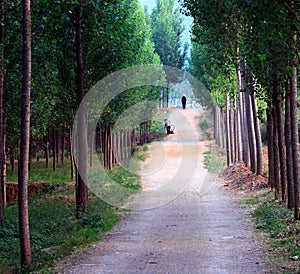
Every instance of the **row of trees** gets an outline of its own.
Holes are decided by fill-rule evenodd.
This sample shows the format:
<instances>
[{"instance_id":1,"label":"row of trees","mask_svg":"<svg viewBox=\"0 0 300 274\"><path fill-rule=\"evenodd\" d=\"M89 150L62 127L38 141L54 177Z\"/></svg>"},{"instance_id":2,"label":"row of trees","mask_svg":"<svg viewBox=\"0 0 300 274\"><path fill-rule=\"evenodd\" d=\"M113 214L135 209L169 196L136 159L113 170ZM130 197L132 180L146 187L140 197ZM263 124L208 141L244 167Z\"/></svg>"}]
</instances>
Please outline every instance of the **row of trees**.
<instances>
[{"instance_id":1,"label":"row of trees","mask_svg":"<svg viewBox=\"0 0 300 274\"><path fill-rule=\"evenodd\" d=\"M50 1L40 0L30 3L30 0L9 1L1 0L0 4L1 12L0 39L0 192L0 225L3 220L6 201L5 185L6 179L6 160L10 159L12 164L18 158L19 178L19 212L21 248L21 262L22 266L31 264L27 193L28 169L30 158L30 151L43 151L49 160L49 145L52 146L54 169L60 146L63 161L66 142L72 164L73 160L71 145L72 130L74 115L86 92L100 79L120 69L142 64L162 64L183 68L185 54L180 42L182 30L179 12L174 9L174 1L169 0L165 1L158 0L157 7L150 15L142 10L137 0L86 1L82 0L62 1ZM103 164L110 170L117 159L121 160L131 152L131 144L135 142L133 129L135 125L121 125L118 133L112 133L112 127L122 113L133 104L161 98L161 88L144 87L127 90L112 99L98 119L97 131L101 136L101 144L103 155ZM87 200L87 153L78 153L81 163L76 172L76 212L78 218L84 213ZM78 122L84 130L80 131L75 143L82 152L88 152L87 140L91 138L87 134L87 117L80 115ZM145 110L141 108L129 114L140 118ZM98 147L90 141L90 151ZM148 132L148 122L142 132ZM165 42L164 46L160 45L161 41ZM118 149L112 150L114 144ZM164 52L159 52L162 47Z\"/></svg>"},{"instance_id":2,"label":"row of trees","mask_svg":"<svg viewBox=\"0 0 300 274\"><path fill-rule=\"evenodd\" d=\"M159 56L161 61L163 65L180 69L183 69L185 65L185 61L187 56L188 44L182 44L182 36L184 29L182 24L183 22L183 17L178 7L176 9L175 0L157 0L156 6L148 17L153 33L152 35L155 47L155 50ZM168 96L170 88L169 85L172 79L167 79L167 87L162 89L162 107L168 107ZM145 13L148 14L148 10L146 8Z\"/></svg>"},{"instance_id":3,"label":"row of trees","mask_svg":"<svg viewBox=\"0 0 300 274\"><path fill-rule=\"evenodd\" d=\"M187 13L194 16L192 62L192 72L210 88L215 102L215 133L218 144L226 144L228 165L238 162L243 162L254 172L261 175L263 171L262 147L260 129L260 122L267 123L268 165L268 175L269 185L275 189L275 198L287 203L289 208L294 209L295 219L299 219L299 155L297 84L297 70L299 66L299 15L300 5L298 1L283 0L279 1L256 0L246 1L225 0L219 1L196 1L183 0L182 4L185 8Z\"/></svg>"}]
</instances>

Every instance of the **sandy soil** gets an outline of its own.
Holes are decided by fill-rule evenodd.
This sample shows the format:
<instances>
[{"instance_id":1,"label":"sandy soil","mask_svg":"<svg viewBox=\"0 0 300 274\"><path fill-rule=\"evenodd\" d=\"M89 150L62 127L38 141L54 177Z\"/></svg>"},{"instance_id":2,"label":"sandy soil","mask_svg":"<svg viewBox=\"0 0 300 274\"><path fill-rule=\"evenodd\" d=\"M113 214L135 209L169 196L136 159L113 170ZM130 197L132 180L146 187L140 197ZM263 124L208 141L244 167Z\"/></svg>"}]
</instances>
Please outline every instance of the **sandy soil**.
<instances>
[{"instance_id":1,"label":"sandy soil","mask_svg":"<svg viewBox=\"0 0 300 274\"><path fill-rule=\"evenodd\" d=\"M150 158L142 167L143 192L129 203L136 208L111 232L107 234L103 241L94 245L91 249L77 253L69 257L58 265L58 273L214 273L276 273L269 269L258 242L238 203L231 198L224 190L224 181L209 173L202 165L203 153L206 149L205 143L200 141L200 133L197 126L199 113L196 109L177 110L169 117L176 126L176 131L174 135L170 135L163 141L159 143L153 143L150 147Z\"/></svg>"}]
</instances>

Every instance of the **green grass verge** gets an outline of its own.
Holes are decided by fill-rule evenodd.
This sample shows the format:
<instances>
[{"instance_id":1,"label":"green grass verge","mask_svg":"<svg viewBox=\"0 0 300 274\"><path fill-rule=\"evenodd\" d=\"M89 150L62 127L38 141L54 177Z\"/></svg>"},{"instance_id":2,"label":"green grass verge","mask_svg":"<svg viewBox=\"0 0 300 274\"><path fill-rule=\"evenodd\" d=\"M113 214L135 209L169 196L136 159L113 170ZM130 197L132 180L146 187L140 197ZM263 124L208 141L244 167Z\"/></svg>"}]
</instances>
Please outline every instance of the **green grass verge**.
<instances>
[{"instance_id":1,"label":"green grass verge","mask_svg":"<svg viewBox=\"0 0 300 274\"><path fill-rule=\"evenodd\" d=\"M39 194L39 198L34 198L30 201L29 208L30 233L32 258L33 262L32 267L25 272L36 271L40 273L49 269L55 262L77 250L87 246L91 243L101 239L101 233L108 231L112 226L118 222L118 218L116 210L99 199L90 199L87 204L87 211L80 220L76 220L75 215L75 204L61 200L51 200L43 199ZM17 205L7 206L5 213L4 225L0 227L0 252L1 256L0 263L0 273L18 273L20 270L19 259L20 261L19 241L18 220L17 213L18 215Z\"/></svg>"},{"instance_id":2,"label":"green grass verge","mask_svg":"<svg viewBox=\"0 0 300 274\"><path fill-rule=\"evenodd\" d=\"M282 262L289 263L291 257L296 256L300 257L300 226L299 222L294 221L293 211L288 209L285 205L281 205L276 201L274 199L274 193L268 193L261 196L254 197L246 200L245 204L256 207L252 214L255 221L255 228L267 235L270 248L269 250L272 257L272 250L274 253L273 257ZM281 259L277 257L281 255Z\"/></svg>"},{"instance_id":3,"label":"green grass verge","mask_svg":"<svg viewBox=\"0 0 300 274\"><path fill-rule=\"evenodd\" d=\"M32 169L29 173L29 182L52 182L64 184L69 183L71 182L70 165L70 160L66 159L65 162L65 166L63 170L58 162L57 171L53 171L52 166L52 160L49 164L49 168L46 168L46 165L44 161L40 161L38 162L34 161L32 165ZM15 170L13 173L10 169L10 165L8 165L7 176L7 182L17 182L18 180L17 169L18 171L18 165L16 162L15 166Z\"/></svg>"},{"instance_id":4,"label":"green grass verge","mask_svg":"<svg viewBox=\"0 0 300 274\"><path fill-rule=\"evenodd\" d=\"M46 185L29 200L29 214L32 260L32 267L24 272L27 273L53 273L52 266L66 256L75 251L88 247L93 243L100 240L103 234L111 229L120 219L119 209L115 206L112 206L99 199L92 193L90 193L85 214L78 221L75 217L75 205L74 201L75 191L74 184L68 184L69 177L65 177L64 173L69 173L69 169L62 170L58 169L55 174L59 178L53 177L50 179L44 174L45 168L39 162L34 164L31 176L34 174L35 178L44 178L44 180L40 179L37 181L55 181L50 185ZM4 222L0 229L0 273L20 273L19 231L18 226L18 211L17 204L12 204L6 207ZM139 167L139 161L145 159L145 153L148 147L141 147L136 150L135 160L130 168L131 172L121 167L116 167L108 174L116 183L128 192L119 194L124 201L131 194L141 189L140 178L136 171ZM13 181L13 177L17 175L13 175L9 178Z\"/></svg>"},{"instance_id":5,"label":"green grass verge","mask_svg":"<svg viewBox=\"0 0 300 274\"><path fill-rule=\"evenodd\" d=\"M223 169L226 165L225 158L222 151L217 145L213 144L209 146L209 150L205 152L204 153L204 165L207 170L211 173L217 173Z\"/></svg>"}]
</instances>

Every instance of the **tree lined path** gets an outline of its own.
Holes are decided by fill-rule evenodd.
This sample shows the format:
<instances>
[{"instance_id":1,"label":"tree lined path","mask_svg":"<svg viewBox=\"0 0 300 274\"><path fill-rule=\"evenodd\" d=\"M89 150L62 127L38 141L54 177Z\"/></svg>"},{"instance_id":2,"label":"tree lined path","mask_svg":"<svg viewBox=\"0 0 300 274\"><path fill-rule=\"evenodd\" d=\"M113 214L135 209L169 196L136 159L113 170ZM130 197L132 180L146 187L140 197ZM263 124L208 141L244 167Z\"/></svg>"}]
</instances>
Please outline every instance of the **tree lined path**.
<instances>
[{"instance_id":1,"label":"tree lined path","mask_svg":"<svg viewBox=\"0 0 300 274\"><path fill-rule=\"evenodd\" d=\"M155 197L158 206L151 208L150 195L145 200L146 205L141 203L142 199L138 200L139 204L137 210L132 211L113 231L106 236L103 242L96 244L93 248L73 255L59 265L62 273L223 273L263 273L268 272L259 246L250 227L247 223L238 204L229 197L222 189L222 185L215 176L207 173L202 164L203 153L205 149L204 142L200 141L199 131L195 129L199 116L199 111L194 109L177 110L169 117L176 126L176 133L160 143L155 143L150 146L150 158L143 168L143 193L163 188L171 181L178 182L184 178L177 174L177 180L169 179L176 173L176 169L182 165L180 161L190 160L194 153L196 161L195 173L189 183L185 183L185 188L178 197L168 202L163 199L163 195ZM165 149L165 160L161 162L161 155ZM182 151L189 147L187 155Z\"/></svg>"}]
</instances>

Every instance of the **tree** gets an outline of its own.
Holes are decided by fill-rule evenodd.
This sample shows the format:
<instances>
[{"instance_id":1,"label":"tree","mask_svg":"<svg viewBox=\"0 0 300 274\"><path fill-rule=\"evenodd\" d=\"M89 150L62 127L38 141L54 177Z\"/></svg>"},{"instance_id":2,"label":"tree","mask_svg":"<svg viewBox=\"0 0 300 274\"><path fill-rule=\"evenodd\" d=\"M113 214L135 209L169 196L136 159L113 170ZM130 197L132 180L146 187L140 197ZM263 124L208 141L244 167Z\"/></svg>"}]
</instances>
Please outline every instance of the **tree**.
<instances>
[{"instance_id":1,"label":"tree","mask_svg":"<svg viewBox=\"0 0 300 274\"><path fill-rule=\"evenodd\" d=\"M23 76L22 81L22 95L21 118L21 130L20 151L20 155L18 175L18 194L19 216L20 246L21 256L21 263L22 267L31 265L30 237L29 232L28 203L28 174L29 152L30 124L30 94L31 72L31 27L30 4L30 0L23 0L22 4L23 12L23 53L22 51L23 59L23 65L22 72Z\"/></svg>"},{"instance_id":2,"label":"tree","mask_svg":"<svg viewBox=\"0 0 300 274\"><path fill-rule=\"evenodd\" d=\"M77 147L77 153L78 161L77 159L76 186L76 213L77 219L81 217L82 213L84 213L86 208L86 204L88 197L87 157L87 130L85 112L85 107L82 103L84 96L84 77L82 39L81 31L82 31L81 25L82 7L82 1L80 0L76 6L75 4L75 10L76 44L75 46L76 50L76 71L77 93L77 100L79 109L78 122L78 126Z\"/></svg>"},{"instance_id":3,"label":"tree","mask_svg":"<svg viewBox=\"0 0 300 274\"><path fill-rule=\"evenodd\" d=\"M0 53L0 224L1 226L3 220L4 214L4 210L6 202L6 194L5 187L6 189L5 174L5 151L4 136L4 132L3 103L4 81L4 52L3 48L4 40L4 0L0 0L0 13L1 11L0 18L1 22L0 31L0 44L1 48Z\"/></svg>"},{"instance_id":4,"label":"tree","mask_svg":"<svg viewBox=\"0 0 300 274\"><path fill-rule=\"evenodd\" d=\"M175 4L174 0L157 0L157 3L151 14L151 27L153 31L152 37L155 47L155 51L159 56L162 63L164 65L181 69L184 67L186 57L187 49L187 45L183 46L182 43L181 37L183 30L182 22L183 20L181 15L178 9L175 9ZM169 85L170 79L167 79L167 88L163 88L163 107L168 107L168 97Z\"/></svg>"},{"instance_id":5,"label":"tree","mask_svg":"<svg viewBox=\"0 0 300 274\"><path fill-rule=\"evenodd\" d=\"M299 181L298 146L299 138L297 128L298 121L297 102L297 73L299 41L299 1L269 1L265 0L239 1L197 1L184 0L184 5L195 20L193 31L195 42L202 46L204 50L203 55L211 57L211 62L200 64L200 72L206 80L213 76L213 82L207 81L212 92L221 90L216 75L228 78L221 68L225 65L233 63L236 69L238 92L232 93L231 100L233 106L241 105L244 114L241 118L241 123L243 146L243 161L257 174L262 174L262 153L259 128L258 117L262 118L267 107L269 171L269 180L270 186L275 188L275 198L285 202L288 193L289 207L294 207L295 219L299 219ZM286 110L285 115L286 127L283 126L283 110L282 109L285 100ZM287 160L285 154L285 148L288 143L292 144L287 150ZM228 152L232 157L232 152L229 148ZM260 108L257 110L257 101ZM286 191L288 181L288 191Z\"/></svg>"}]
</instances>

